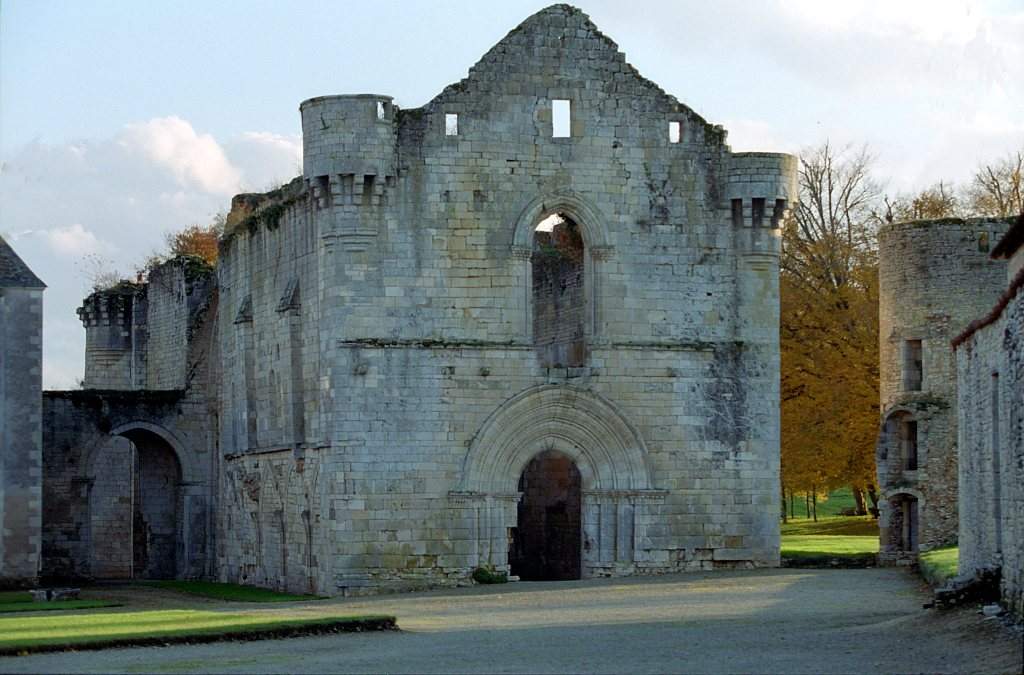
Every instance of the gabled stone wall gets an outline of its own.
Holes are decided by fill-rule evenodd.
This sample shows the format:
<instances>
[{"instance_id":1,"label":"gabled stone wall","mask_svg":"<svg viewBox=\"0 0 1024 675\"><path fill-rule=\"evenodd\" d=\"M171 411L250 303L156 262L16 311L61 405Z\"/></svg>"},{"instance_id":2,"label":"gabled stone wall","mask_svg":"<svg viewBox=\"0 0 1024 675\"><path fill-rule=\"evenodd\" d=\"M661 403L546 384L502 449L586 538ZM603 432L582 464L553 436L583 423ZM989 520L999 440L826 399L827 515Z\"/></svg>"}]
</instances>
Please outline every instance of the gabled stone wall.
<instances>
[{"instance_id":1,"label":"gabled stone wall","mask_svg":"<svg viewBox=\"0 0 1024 675\"><path fill-rule=\"evenodd\" d=\"M553 448L573 460L583 479L581 570L587 576L778 564L778 226L796 193L794 157L729 151L723 132L637 74L614 44L575 8L558 4L531 17L487 53L468 75L419 110L401 110L386 95L324 96L303 102L304 176L270 195L237 197L219 262L221 504L218 551L219 578L334 594L382 587L465 582L474 566L508 569L509 531L515 526L518 476L534 455ZM584 250L581 285L583 354L562 365L538 358L532 267L534 227L552 213L577 222ZM570 101L570 137L553 138L553 101ZM458 134L446 134L447 115L458 115ZM679 143L669 138L670 123L681 125Z\"/></svg>"}]
</instances>

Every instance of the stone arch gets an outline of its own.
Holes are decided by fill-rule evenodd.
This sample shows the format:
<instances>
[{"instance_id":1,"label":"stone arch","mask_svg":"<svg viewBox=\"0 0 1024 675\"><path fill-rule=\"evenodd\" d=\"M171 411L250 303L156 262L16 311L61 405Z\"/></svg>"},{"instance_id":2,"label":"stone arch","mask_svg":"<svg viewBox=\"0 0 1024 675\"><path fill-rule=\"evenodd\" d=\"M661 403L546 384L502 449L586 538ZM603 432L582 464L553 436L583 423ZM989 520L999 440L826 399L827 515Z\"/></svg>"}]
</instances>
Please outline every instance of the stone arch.
<instances>
[{"instance_id":1,"label":"stone arch","mask_svg":"<svg viewBox=\"0 0 1024 675\"><path fill-rule=\"evenodd\" d=\"M600 210L583 197L570 190L561 189L549 192L532 199L519 210L512 224L511 256L520 279L523 295L522 334L527 341L533 341L533 317L534 313L532 256L534 230L541 220L552 214L564 214L577 224L584 244L583 274L586 309L584 320L584 332L589 340L602 333L601 313L598 301L601 294L601 264L611 256L613 252L607 220Z\"/></svg>"},{"instance_id":2,"label":"stone arch","mask_svg":"<svg viewBox=\"0 0 1024 675\"><path fill-rule=\"evenodd\" d=\"M557 190L531 199L518 213L513 228L513 247L531 248L534 228L539 221L553 213L565 213L579 224L584 241L588 249L606 250L611 244L606 220L601 211L583 197L569 190Z\"/></svg>"},{"instance_id":3,"label":"stone arch","mask_svg":"<svg viewBox=\"0 0 1024 675\"><path fill-rule=\"evenodd\" d=\"M880 557L899 563L905 563L919 552L921 543L922 520L921 515L925 505L924 497L918 489L900 486L883 491L879 522L880 542Z\"/></svg>"},{"instance_id":4,"label":"stone arch","mask_svg":"<svg viewBox=\"0 0 1024 675\"><path fill-rule=\"evenodd\" d=\"M114 436L123 436L130 439L131 431L143 431L151 433L167 443L173 450L177 457L181 471L181 479L183 484L193 484L201 482L197 458L194 454L174 433L162 426L144 421L132 421L118 426L110 430L109 435Z\"/></svg>"},{"instance_id":5,"label":"stone arch","mask_svg":"<svg viewBox=\"0 0 1024 675\"><path fill-rule=\"evenodd\" d=\"M194 452L174 432L159 424L137 419L113 427L98 437L82 467L90 487L87 509L90 572L93 577L110 579L191 577L204 573L208 515L206 490L208 486Z\"/></svg>"},{"instance_id":6,"label":"stone arch","mask_svg":"<svg viewBox=\"0 0 1024 675\"><path fill-rule=\"evenodd\" d=\"M464 460L460 492L503 495L515 494L520 475L533 457L546 450L555 450L572 459L580 472L584 491L644 491L652 488L647 449L639 433L613 404L594 392L564 385L541 385L521 392L507 401L489 416L476 435Z\"/></svg>"},{"instance_id":7,"label":"stone arch","mask_svg":"<svg viewBox=\"0 0 1024 675\"><path fill-rule=\"evenodd\" d=\"M897 406L887 411L880 428L876 450L876 460L883 489L888 485L900 483L906 471L916 471L925 458L922 454L925 445L921 441L922 429L920 416L914 411L903 406Z\"/></svg>"}]
</instances>

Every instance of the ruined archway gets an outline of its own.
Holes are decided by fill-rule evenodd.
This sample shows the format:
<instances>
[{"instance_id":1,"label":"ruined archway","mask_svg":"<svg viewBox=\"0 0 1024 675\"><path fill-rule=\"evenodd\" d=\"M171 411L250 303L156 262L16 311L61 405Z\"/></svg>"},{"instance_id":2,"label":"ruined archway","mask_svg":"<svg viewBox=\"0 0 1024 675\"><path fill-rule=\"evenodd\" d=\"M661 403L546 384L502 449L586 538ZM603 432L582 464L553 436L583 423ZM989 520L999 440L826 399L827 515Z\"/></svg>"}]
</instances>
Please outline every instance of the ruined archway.
<instances>
[{"instance_id":1,"label":"ruined archway","mask_svg":"<svg viewBox=\"0 0 1024 675\"><path fill-rule=\"evenodd\" d=\"M910 564L915 561L920 550L921 536L921 513L924 507L924 501L919 491L908 488L896 488L883 494L883 498L880 504L879 528L880 536L880 559L885 562L900 564Z\"/></svg>"},{"instance_id":2,"label":"ruined archway","mask_svg":"<svg viewBox=\"0 0 1024 675\"><path fill-rule=\"evenodd\" d=\"M89 517L91 549L91 576L100 579L165 579L180 576L185 566L184 486L185 464L181 460L180 446L172 434L161 428L147 423L133 423L113 429L92 455L89 468Z\"/></svg>"},{"instance_id":3,"label":"ruined archway","mask_svg":"<svg viewBox=\"0 0 1024 675\"><path fill-rule=\"evenodd\" d=\"M632 573L638 554L637 542L645 540L648 515L663 501L665 492L653 488L645 444L633 425L629 423L618 408L595 392L565 385L544 385L528 389L509 399L486 420L475 437L464 460L459 488L451 493L454 517L465 523L479 563L508 571L509 539L516 537L522 476L536 456L552 452L566 458L580 475L581 577Z\"/></svg>"},{"instance_id":4,"label":"ruined archway","mask_svg":"<svg viewBox=\"0 0 1024 675\"><path fill-rule=\"evenodd\" d=\"M581 575L582 513L581 476L573 461L563 454L551 450L540 453L530 460L520 477L519 486L520 499L517 509L517 524L510 538L509 563L511 572L524 580L564 580L579 579Z\"/></svg>"}]
</instances>

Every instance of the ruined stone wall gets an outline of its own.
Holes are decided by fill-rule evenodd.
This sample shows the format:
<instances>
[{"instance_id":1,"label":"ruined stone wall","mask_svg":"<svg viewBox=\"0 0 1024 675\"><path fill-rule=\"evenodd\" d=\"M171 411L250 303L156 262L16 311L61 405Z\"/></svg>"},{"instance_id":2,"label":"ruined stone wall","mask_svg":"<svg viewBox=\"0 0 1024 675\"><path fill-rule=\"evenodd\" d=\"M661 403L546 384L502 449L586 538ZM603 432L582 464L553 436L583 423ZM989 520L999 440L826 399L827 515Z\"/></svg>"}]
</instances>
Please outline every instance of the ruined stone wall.
<instances>
[{"instance_id":1,"label":"ruined stone wall","mask_svg":"<svg viewBox=\"0 0 1024 675\"><path fill-rule=\"evenodd\" d=\"M956 347L958 378L958 427L960 451L959 476L960 526L959 530L960 572L968 574L983 567L1002 567L1002 600L1019 617L1024 616L1024 399L1024 297L1021 293L1020 266L1011 265L1009 300L993 322L977 329Z\"/></svg>"},{"instance_id":2,"label":"ruined stone wall","mask_svg":"<svg viewBox=\"0 0 1024 675\"><path fill-rule=\"evenodd\" d=\"M41 406L42 288L11 288L0 285L0 587L11 585L32 585L39 576L41 547L40 534L42 501Z\"/></svg>"},{"instance_id":3,"label":"ruined stone wall","mask_svg":"<svg viewBox=\"0 0 1024 675\"><path fill-rule=\"evenodd\" d=\"M881 495L880 512L881 559L885 562L912 562L917 552L899 550L897 529L903 524L892 519L901 499L917 498L919 514L919 551L956 542L957 522L956 363L949 341L993 304L1005 284L1005 265L988 259L989 250L1008 228L1007 220L977 219L967 220L951 219L890 224L879 233L881 427L876 460ZM917 470L905 470L895 421L901 418L917 422ZM921 341L920 387L913 387L911 353L908 341Z\"/></svg>"},{"instance_id":4,"label":"ruined stone wall","mask_svg":"<svg viewBox=\"0 0 1024 675\"><path fill-rule=\"evenodd\" d=\"M235 217L222 249L220 268L222 511L218 559L220 577L334 594L373 587L462 582L478 564L507 569L508 535L515 522L515 485L530 456L553 446L574 459L584 479L582 572L587 576L778 564L778 225L769 214L755 227L754 198L771 205L795 198L793 157L766 154L732 155L721 131L641 77L579 10L557 5L532 17L491 50L469 73L420 110L400 111L387 96L322 97L303 103L304 180L268 199L238 199L258 206ZM576 368L549 367L537 358L531 261L533 226L554 212L579 224L585 250L583 276L585 361ZM552 100L571 101L571 137L552 138ZM458 115L458 134L445 134L448 114ZM669 141L673 121L681 127L680 143Z\"/></svg>"}]
</instances>

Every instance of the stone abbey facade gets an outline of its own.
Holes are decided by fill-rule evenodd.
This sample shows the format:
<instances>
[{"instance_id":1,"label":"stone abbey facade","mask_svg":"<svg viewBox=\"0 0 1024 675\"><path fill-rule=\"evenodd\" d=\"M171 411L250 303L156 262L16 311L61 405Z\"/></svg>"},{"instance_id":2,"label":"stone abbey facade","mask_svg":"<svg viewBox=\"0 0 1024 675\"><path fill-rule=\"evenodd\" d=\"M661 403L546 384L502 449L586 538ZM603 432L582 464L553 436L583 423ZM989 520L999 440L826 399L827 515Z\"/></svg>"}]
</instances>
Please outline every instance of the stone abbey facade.
<instances>
[{"instance_id":1,"label":"stone abbey facade","mask_svg":"<svg viewBox=\"0 0 1024 675\"><path fill-rule=\"evenodd\" d=\"M468 73L420 109L402 110L386 95L325 96L302 102L303 175L274 192L235 197L215 273L185 258L166 263L142 286L125 285L89 296L79 311L88 335L85 391L47 393L44 399L45 486L42 573L99 578L194 576L328 594L464 583L478 566L538 580L774 565L779 563L779 227L796 194L796 160L789 155L730 152L724 133L635 72L615 45L577 9L558 4L533 15L492 48Z\"/></svg>"},{"instance_id":2,"label":"stone abbey facade","mask_svg":"<svg viewBox=\"0 0 1024 675\"><path fill-rule=\"evenodd\" d=\"M918 553L957 542L958 526L957 364L950 343L972 320L989 310L1005 287L1005 264L990 259L988 254L1010 226L1006 219L981 219L916 221L886 225L879 234L881 429L875 457L879 486L880 562L894 564L915 564Z\"/></svg>"}]
</instances>

